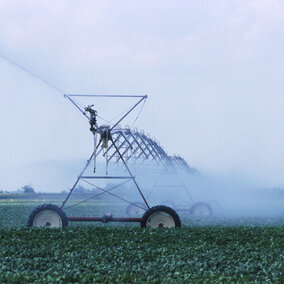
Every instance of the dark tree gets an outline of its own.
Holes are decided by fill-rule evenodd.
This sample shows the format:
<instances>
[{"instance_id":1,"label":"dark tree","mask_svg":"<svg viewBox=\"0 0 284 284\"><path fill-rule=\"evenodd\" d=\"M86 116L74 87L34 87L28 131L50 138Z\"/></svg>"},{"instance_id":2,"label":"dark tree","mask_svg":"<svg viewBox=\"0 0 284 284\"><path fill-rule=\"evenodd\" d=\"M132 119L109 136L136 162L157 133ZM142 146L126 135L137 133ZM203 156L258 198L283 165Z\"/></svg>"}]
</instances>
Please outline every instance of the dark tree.
<instances>
[{"instance_id":1,"label":"dark tree","mask_svg":"<svg viewBox=\"0 0 284 284\"><path fill-rule=\"evenodd\" d=\"M22 188L24 193L35 193L35 190L29 185L24 186Z\"/></svg>"}]
</instances>

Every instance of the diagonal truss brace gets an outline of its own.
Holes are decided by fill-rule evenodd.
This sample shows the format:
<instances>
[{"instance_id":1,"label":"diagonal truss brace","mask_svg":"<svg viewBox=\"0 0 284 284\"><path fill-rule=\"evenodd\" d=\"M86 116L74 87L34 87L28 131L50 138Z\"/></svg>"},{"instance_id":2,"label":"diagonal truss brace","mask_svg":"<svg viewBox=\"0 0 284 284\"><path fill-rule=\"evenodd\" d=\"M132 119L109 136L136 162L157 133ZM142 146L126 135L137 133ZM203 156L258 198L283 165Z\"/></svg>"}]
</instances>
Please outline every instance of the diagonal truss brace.
<instances>
[{"instance_id":1,"label":"diagonal truss brace","mask_svg":"<svg viewBox=\"0 0 284 284\"><path fill-rule=\"evenodd\" d=\"M125 161L122 154L121 154L112 137L111 132L118 124L144 100L144 102L147 98L147 95L143 96L139 96L113 95L69 95L65 94L64 97L68 99L76 108L78 110L90 121L92 117L90 114L90 116L78 105L74 101L71 97L131 97L140 98L140 100L129 109L111 128L109 131L110 134L109 139L112 143L112 145L115 149L123 163L129 174L129 176L116 176L111 177L106 175L107 176L83 176L90 163L93 158L95 159L97 155L101 152L101 150L97 153L99 147L104 140L102 135L99 142L96 146L96 141L95 144L94 151L80 174L74 184L70 191L65 199L62 204L61 209L63 208L73 192L75 188L81 179L103 179L107 178L120 179L132 179L139 192L147 207L150 208L139 186L136 181L134 176ZM97 131L92 131L95 136ZM130 146L131 148L131 144L129 142Z\"/></svg>"}]
</instances>

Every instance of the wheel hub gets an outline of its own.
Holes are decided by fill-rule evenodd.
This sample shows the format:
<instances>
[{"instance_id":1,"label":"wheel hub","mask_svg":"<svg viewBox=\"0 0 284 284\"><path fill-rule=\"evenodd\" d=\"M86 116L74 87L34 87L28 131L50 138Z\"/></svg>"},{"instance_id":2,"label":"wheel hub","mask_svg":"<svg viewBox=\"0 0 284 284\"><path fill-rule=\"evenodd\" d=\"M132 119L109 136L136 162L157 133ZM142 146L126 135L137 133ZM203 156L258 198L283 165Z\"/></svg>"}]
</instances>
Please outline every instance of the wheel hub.
<instances>
[{"instance_id":1,"label":"wheel hub","mask_svg":"<svg viewBox=\"0 0 284 284\"><path fill-rule=\"evenodd\" d=\"M39 227L54 228L58 228L62 227L62 220L60 216L55 211L48 209L44 209L46 210L42 210L35 215L33 222L33 227Z\"/></svg>"},{"instance_id":2,"label":"wheel hub","mask_svg":"<svg viewBox=\"0 0 284 284\"><path fill-rule=\"evenodd\" d=\"M167 212L157 211L150 216L147 221L147 227L154 228L163 228L163 227L167 228L171 228L175 227L175 222L172 216L166 213Z\"/></svg>"}]
</instances>

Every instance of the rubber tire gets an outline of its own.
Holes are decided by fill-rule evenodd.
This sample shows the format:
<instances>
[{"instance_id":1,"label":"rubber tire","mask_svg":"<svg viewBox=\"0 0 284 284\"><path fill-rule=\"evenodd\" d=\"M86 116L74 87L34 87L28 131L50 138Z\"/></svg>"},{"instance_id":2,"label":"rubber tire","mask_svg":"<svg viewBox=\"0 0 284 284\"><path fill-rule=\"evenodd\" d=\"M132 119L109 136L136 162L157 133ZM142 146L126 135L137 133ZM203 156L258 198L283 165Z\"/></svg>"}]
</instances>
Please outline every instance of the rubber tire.
<instances>
[{"instance_id":1,"label":"rubber tire","mask_svg":"<svg viewBox=\"0 0 284 284\"><path fill-rule=\"evenodd\" d=\"M179 216L176 212L176 211L169 207L164 205L158 205L148 209L144 214L141 221L141 228L145 228L147 223L148 218L154 213L158 211L162 211L165 212L170 215L173 219L175 223L175 227L181 227L181 221Z\"/></svg>"},{"instance_id":2,"label":"rubber tire","mask_svg":"<svg viewBox=\"0 0 284 284\"><path fill-rule=\"evenodd\" d=\"M132 216L131 212L130 214L131 209L135 206L133 204L129 204L126 209L126 212L127 216ZM135 202L134 203L141 207L144 207L146 212L147 208L145 204L146 203L143 203L139 201ZM141 208L137 207L135 208L139 209Z\"/></svg>"},{"instance_id":3,"label":"rubber tire","mask_svg":"<svg viewBox=\"0 0 284 284\"><path fill-rule=\"evenodd\" d=\"M44 204L37 207L33 210L29 216L28 221L28 227L33 227L33 222L35 217L40 211L45 210L51 210L56 212L60 217L62 221L62 227L67 227L68 225L68 219L66 215L62 209L55 205L51 204Z\"/></svg>"},{"instance_id":4,"label":"rubber tire","mask_svg":"<svg viewBox=\"0 0 284 284\"><path fill-rule=\"evenodd\" d=\"M198 217L204 217L211 216L212 214L212 209L210 205L208 203L204 202L196 202L198 203L194 203L190 210L190 214L191 214ZM194 215L194 211L195 207L201 206L199 205L207 207L209 211L209 215Z\"/></svg>"},{"instance_id":5,"label":"rubber tire","mask_svg":"<svg viewBox=\"0 0 284 284\"><path fill-rule=\"evenodd\" d=\"M161 203L164 204L164 206L165 206L169 207L173 209L176 208L176 204L172 201L170 200L166 200Z\"/></svg>"}]
</instances>

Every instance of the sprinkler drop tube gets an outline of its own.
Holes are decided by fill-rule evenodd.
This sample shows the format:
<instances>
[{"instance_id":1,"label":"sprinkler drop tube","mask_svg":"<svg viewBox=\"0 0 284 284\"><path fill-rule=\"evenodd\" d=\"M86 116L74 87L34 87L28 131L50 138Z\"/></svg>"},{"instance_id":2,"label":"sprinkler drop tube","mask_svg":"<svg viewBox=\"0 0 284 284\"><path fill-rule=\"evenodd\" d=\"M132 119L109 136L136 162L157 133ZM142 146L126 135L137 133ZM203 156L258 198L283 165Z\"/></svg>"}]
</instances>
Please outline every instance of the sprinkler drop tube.
<instances>
[{"instance_id":1,"label":"sprinkler drop tube","mask_svg":"<svg viewBox=\"0 0 284 284\"><path fill-rule=\"evenodd\" d=\"M94 174L96 171L96 156L97 142L97 132L95 132L94 134L93 132L94 138Z\"/></svg>"}]
</instances>

